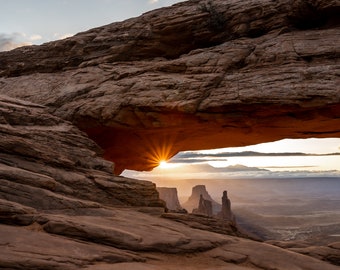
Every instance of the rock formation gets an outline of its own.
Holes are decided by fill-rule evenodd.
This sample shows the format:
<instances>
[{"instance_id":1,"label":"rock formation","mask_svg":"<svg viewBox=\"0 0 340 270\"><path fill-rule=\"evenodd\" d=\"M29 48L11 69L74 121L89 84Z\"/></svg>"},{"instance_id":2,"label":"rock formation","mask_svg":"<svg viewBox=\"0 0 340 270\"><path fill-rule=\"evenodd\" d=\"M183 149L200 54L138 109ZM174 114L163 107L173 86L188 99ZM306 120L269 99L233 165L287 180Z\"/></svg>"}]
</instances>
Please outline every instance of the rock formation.
<instances>
[{"instance_id":1,"label":"rock formation","mask_svg":"<svg viewBox=\"0 0 340 270\"><path fill-rule=\"evenodd\" d=\"M212 214L216 214L221 211L221 205L214 201L207 191L205 185L197 185L192 188L192 192L190 196L186 202L181 205L190 213L194 210L192 209L198 208L198 207L200 203L200 199L201 195L204 200L206 200L211 201L212 205Z\"/></svg>"},{"instance_id":2,"label":"rock formation","mask_svg":"<svg viewBox=\"0 0 340 270\"><path fill-rule=\"evenodd\" d=\"M229 198L228 199L227 191L223 191L222 201L222 205L221 212L218 213L218 217L224 220L227 220L232 221L235 219L231 210L231 202Z\"/></svg>"},{"instance_id":3,"label":"rock formation","mask_svg":"<svg viewBox=\"0 0 340 270\"><path fill-rule=\"evenodd\" d=\"M208 217L212 217L213 215L212 205L212 201L204 199L202 194L201 193L199 200L198 208L194 208L192 212L194 214L200 214L208 216Z\"/></svg>"},{"instance_id":4,"label":"rock formation","mask_svg":"<svg viewBox=\"0 0 340 270\"><path fill-rule=\"evenodd\" d=\"M231 227L221 227L196 217L185 220L171 217L163 218L164 212L163 207L145 207L149 206L163 206L153 183L114 176L112 172L112 163L98 157L99 147L70 123L51 115L42 106L0 95L0 269L24 269L65 270L86 269L90 270L115 269L163 269L176 270L179 266L189 269L250 269L247 265L255 265L260 269L269 269L274 260L276 269L285 269L295 267L314 270L321 269L336 270L333 265L269 245L234 236L241 234ZM267 260L262 253L253 252L262 249L273 261ZM190 258L181 254L193 254Z\"/></svg>"},{"instance_id":5,"label":"rock formation","mask_svg":"<svg viewBox=\"0 0 340 270\"><path fill-rule=\"evenodd\" d=\"M38 46L25 47L0 54L0 266L4 269L86 270L145 269L155 270L196 269L286 269L335 270L339 268L326 262L267 244L240 237L240 233L233 226L222 227L208 217L164 213L164 206L153 183L113 176L113 169L118 173L126 168L144 170L153 168L160 160L171 156L181 150L243 145L289 137L294 138L340 136L340 95L337 82L339 48L337 44L339 3L335 0L291 0L232 1L216 0L212 2L193 0L144 14L140 17L90 30L67 39ZM100 158L103 149L105 157L116 164ZM339 249L337 244L331 249Z\"/></svg>"},{"instance_id":6,"label":"rock formation","mask_svg":"<svg viewBox=\"0 0 340 270\"><path fill-rule=\"evenodd\" d=\"M124 178L113 175L113 164L97 156L101 153L100 148L83 133L69 123L49 114L42 106L23 101L17 100L0 95L0 199L8 200L38 209L60 209L76 207L98 207L96 202L111 206L164 206L163 202L159 200L155 185L150 182ZM89 205L85 200L90 200Z\"/></svg>"},{"instance_id":7,"label":"rock formation","mask_svg":"<svg viewBox=\"0 0 340 270\"><path fill-rule=\"evenodd\" d=\"M206 149L221 147L246 145L286 138L340 137L340 94L337 82L339 65L339 15L340 6L338 0L263 0L259 1L245 0L230 1L220 0L191 0L169 7L149 12L139 17L86 31L64 40L47 43L40 46L23 47L9 52L0 52L0 93L46 105L50 112L74 123L104 149L106 158L115 162L115 172L120 173L123 169L149 170L156 166L161 159L166 159L183 150Z\"/></svg>"},{"instance_id":8,"label":"rock formation","mask_svg":"<svg viewBox=\"0 0 340 270\"><path fill-rule=\"evenodd\" d=\"M177 188L161 187L157 187L157 190L159 194L160 199L164 200L168 209L172 211L182 211L183 209L180 204L178 197Z\"/></svg>"},{"instance_id":9,"label":"rock formation","mask_svg":"<svg viewBox=\"0 0 340 270\"><path fill-rule=\"evenodd\" d=\"M272 244L280 247L287 248L292 251L307 255L324 261L327 261L333 264L340 266L340 242L335 242L331 243L326 246L319 246L311 245L310 243L301 241L287 241L283 242L277 241L267 241Z\"/></svg>"}]
</instances>

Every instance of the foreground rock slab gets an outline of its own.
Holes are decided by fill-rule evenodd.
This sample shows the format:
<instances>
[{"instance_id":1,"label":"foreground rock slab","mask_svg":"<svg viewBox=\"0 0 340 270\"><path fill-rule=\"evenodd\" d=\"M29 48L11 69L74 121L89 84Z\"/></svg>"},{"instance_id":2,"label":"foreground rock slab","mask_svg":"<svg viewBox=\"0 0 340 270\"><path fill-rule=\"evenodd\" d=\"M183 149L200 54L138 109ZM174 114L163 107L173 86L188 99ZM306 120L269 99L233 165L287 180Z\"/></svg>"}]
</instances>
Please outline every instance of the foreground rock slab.
<instances>
[{"instance_id":1,"label":"foreground rock slab","mask_svg":"<svg viewBox=\"0 0 340 270\"><path fill-rule=\"evenodd\" d=\"M90 243L81 242L54 236L43 232L33 226L27 228L2 225L0 225L0 244L1 248L0 259L0 268L9 269L78 269L84 266L93 264L99 261L111 263L139 261L144 261L146 260L133 253L113 248Z\"/></svg>"},{"instance_id":2,"label":"foreground rock slab","mask_svg":"<svg viewBox=\"0 0 340 270\"><path fill-rule=\"evenodd\" d=\"M180 265L187 269L228 269L274 269L304 269L316 269L335 270L337 267L316 259L260 242L191 228L179 223L169 221L157 216L139 212L134 209L105 209L106 213L112 216L105 216L104 209L99 209L96 216L94 211L83 212L81 216L74 213L65 213L44 214L37 218L37 222L29 226L16 227L5 225L0 225L1 244L3 251L0 255L0 267L6 267L12 269L78 269L82 267L89 267L86 269L177 269Z\"/></svg>"}]
</instances>

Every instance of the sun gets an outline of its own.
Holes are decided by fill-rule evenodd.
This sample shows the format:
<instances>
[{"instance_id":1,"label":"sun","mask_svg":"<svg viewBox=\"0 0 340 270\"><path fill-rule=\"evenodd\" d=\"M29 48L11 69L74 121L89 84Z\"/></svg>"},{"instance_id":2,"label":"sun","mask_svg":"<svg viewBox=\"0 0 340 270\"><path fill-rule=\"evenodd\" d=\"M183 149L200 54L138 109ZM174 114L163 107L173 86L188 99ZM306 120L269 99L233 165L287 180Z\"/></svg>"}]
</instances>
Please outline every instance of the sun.
<instances>
[{"instance_id":1,"label":"sun","mask_svg":"<svg viewBox=\"0 0 340 270\"><path fill-rule=\"evenodd\" d=\"M181 165L177 163L175 163L169 162L163 159L158 162L158 164L157 168L163 170L169 170L180 167Z\"/></svg>"},{"instance_id":2,"label":"sun","mask_svg":"<svg viewBox=\"0 0 340 270\"><path fill-rule=\"evenodd\" d=\"M166 162L168 161L162 160L159 162L159 166L157 167L165 169L163 168L169 168L170 167L168 163Z\"/></svg>"}]
</instances>

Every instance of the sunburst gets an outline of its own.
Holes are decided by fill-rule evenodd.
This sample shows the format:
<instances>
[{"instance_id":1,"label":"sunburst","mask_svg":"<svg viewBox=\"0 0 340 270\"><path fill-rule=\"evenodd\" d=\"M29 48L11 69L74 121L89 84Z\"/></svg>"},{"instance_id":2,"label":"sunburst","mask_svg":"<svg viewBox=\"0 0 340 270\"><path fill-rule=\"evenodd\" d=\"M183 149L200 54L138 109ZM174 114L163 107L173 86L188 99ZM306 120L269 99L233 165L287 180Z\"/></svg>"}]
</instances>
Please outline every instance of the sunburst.
<instances>
[{"instance_id":1,"label":"sunburst","mask_svg":"<svg viewBox=\"0 0 340 270\"><path fill-rule=\"evenodd\" d=\"M177 153L173 146L176 140L172 136L163 134L155 140L149 140L147 144L148 145L147 160L151 167L170 168L173 164L168 163L167 161Z\"/></svg>"}]
</instances>

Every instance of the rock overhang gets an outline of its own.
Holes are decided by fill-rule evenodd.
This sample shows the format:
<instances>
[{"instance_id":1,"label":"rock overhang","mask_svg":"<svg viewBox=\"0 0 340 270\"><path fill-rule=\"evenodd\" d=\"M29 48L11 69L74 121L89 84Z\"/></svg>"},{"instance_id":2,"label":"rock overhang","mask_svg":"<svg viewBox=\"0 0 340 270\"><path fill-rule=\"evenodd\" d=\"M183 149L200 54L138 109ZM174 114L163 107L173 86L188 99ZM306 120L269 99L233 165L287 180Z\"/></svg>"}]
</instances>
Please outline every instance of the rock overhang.
<instances>
[{"instance_id":1,"label":"rock overhang","mask_svg":"<svg viewBox=\"0 0 340 270\"><path fill-rule=\"evenodd\" d=\"M105 157L115 162L115 169L118 174L125 169L149 170L158 165L159 160L170 158L179 151L246 145L286 138L340 137L340 93L338 85L340 51L337 45L339 38L339 25L335 15L339 7L337 1L248 1L188 1L171 7L150 12L140 17L94 29L64 40L33 47L28 47L0 54L1 93L36 102L47 106L51 112L76 124L104 149Z\"/></svg>"}]
</instances>

